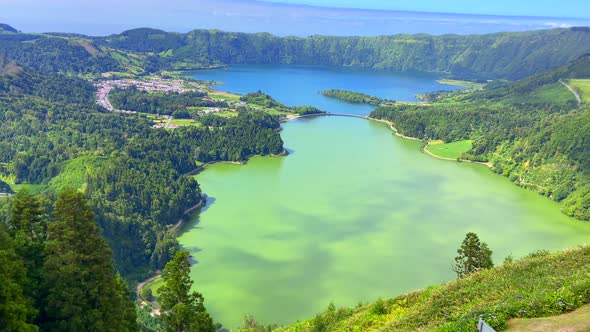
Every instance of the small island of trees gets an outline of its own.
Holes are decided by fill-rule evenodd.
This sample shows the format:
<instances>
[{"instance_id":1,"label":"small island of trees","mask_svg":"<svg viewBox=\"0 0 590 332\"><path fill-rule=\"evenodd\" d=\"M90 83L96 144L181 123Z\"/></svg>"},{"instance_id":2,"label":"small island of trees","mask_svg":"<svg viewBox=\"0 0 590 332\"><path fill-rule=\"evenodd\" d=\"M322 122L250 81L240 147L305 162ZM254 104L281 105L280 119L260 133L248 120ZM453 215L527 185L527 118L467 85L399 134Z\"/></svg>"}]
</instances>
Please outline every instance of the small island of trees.
<instances>
[{"instance_id":1,"label":"small island of trees","mask_svg":"<svg viewBox=\"0 0 590 332\"><path fill-rule=\"evenodd\" d=\"M380 105L385 102L393 103L396 101L384 99L366 94L352 91L335 89L331 89L319 92L324 96L341 100L346 101L352 103L362 103L374 105Z\"/></svg>"}]
</instances>

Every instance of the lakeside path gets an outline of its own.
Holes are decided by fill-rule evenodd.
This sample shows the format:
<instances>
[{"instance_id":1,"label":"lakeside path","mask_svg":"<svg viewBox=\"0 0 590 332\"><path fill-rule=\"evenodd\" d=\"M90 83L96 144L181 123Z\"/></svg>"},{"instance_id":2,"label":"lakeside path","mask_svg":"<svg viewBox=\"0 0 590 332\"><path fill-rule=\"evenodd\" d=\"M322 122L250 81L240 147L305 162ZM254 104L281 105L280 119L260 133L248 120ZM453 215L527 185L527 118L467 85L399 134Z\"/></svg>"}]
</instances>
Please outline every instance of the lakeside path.
<instances>
[{"instance_id":1,"label":"lakeside path","mask_svg":"<svg viewBox=\"0 0 590 332\"><path fill-rule=\"evenodd\" d=\"M181 228L184 223L184 216L188 215L193 211L203 206L206 201L206 197L203 197L197 204L185 210L182 217L178 220L178 222L171 227L168 231L169 233L174 232ZM161 271L157 270L155 274L144 280L138 283L136 287L136 294L137 298L145 302L149 302L142 298L140 294L142 289L145 285L159 277L161 275Z\"/></svg>"}]
</instances>

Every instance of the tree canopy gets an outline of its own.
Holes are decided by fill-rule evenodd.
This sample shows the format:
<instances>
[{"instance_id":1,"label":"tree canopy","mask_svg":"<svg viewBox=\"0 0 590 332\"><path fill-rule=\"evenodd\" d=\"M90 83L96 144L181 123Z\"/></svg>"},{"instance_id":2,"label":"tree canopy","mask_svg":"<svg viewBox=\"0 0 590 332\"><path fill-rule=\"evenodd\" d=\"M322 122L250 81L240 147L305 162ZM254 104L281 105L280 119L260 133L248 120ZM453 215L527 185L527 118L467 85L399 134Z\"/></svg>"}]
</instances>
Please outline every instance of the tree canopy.
<instances>
[{"instance_id":1,"label":"tree canopy","mask_svg":"<svg viewBox=\"0 0 590 332\"><path fill-rule=\"evenodd\" d=\"M491 250L485 242L481 242L477 234L470 232L466 234L466 236L459 249L457 250L458 256L455 257L455 262L452 268L459 278L462 278L476 272L493 267L492 254Z\"/></svg>"},{"instance_id":2,"label":"tree canopy","mask_svg":"<svg viewBox=\"0 0 590 332\"><path fill-rule=\"evenodd\" d=\"M191 292L191 288L193 283L190 278L190 273L189 252L181 250L177 252L175 256L166 266L162 274L164 285L159 288L159 294L158 301L161 305L163 321L168 331L214 332L216 329L211 318L205 309L203 296L199 293L195 291Z\"/></svg>"}]
</instances>

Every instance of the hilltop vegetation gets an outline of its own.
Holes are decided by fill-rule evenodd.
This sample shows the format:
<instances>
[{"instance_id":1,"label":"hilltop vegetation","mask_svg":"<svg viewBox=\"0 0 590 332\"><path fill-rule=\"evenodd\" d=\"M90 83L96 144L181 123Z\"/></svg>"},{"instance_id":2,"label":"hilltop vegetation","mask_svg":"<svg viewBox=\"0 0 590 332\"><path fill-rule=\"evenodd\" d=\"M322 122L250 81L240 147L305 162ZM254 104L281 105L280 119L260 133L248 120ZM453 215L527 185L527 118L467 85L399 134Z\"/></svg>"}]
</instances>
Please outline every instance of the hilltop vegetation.
<instances>
[{"instance_id":1,"label":"hilltop vegetation","mask_svg":"<svg viewBox=\"0 0 590 332\"><path fill-rule=\"evenodd\" d=\"M590 109L586 106L578 107L574 96L559 80L590 77L590 57L584 56L571 63L551 71L518 81L491 84L482 90L471 92L459 92L444 96L429 104L405 104L378 108L370 116L390 120L401 134L427 140L440 140L447 142L472 140L472 148L461 155L462 158L493 163L493 171L508 177L517 184L529 188L560 202L564 213L582 220L590 220L590 183L588 177L590 169L590 142L587 134L590 130Z\"/></svg>"},{"instance_id":2,"label":"hilltop vegetation","mask_svg":"<svg viewBox=\"0 0 590 332\"><path fill-rule=\"evenodd\" d=\"M456 331L477 331L477 323L480 316L495 329L500 330L506 328L506 321L517 317L528 318L555 315L571 311L590 301L590 247L584 247L559 253L537 252L514 262L509 260L500 266L473 274L465 278L384 300L380 299L373 303L352 308L336 308L332 303L325 312L312 319L279 329L279 331Z\"/></svg>"},{"instance_id":3,"label":"hilltop vegetation","mask_svg":"<svg viewBox=\"0 0 590 332\"><path fill-rule=\"evenodd\" d=\"M329 97L334 98L353 103L362 103L374 105L378 105L382 104L385 100L377 97L372 96L362 93L352 91L333 89L327 90L321 92L322 95ZM388 102L393 102L392 100Z\"/></svg>"}]
</instances>

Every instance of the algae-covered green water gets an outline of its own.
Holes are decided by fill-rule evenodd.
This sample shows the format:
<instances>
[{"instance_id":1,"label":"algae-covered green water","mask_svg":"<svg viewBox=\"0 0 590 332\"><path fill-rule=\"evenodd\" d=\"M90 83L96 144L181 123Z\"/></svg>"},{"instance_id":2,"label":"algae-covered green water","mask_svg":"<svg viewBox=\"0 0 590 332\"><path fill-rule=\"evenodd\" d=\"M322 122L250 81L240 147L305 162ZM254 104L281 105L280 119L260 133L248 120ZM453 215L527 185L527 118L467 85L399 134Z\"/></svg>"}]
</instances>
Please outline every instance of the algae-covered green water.
<instances>
[{"instance_id":1,"label":"algae-covered green water","mask_svg":"<svg viewBox=\"0 0 590 332\"><path fill-rule=\"evenodd\" d=\"M242 314L252 314L258 321L284 324L312 317L333 302L338 306L353 306L360 302L372 301L453 279L451 263L466 232L475 231L494 251L494 261L499 264L509 254L519 257L538 249L557 250L590 242L590 224L571 219L560 213L558 205L548 199L518 187L480 165L442 161L420 153L420 143L395 137L384 123L353 118L321 117L291 121L283 125L282 137L291 154L283 157L254 157L246 165L216 164L209 166L197 178L210 200L202 214L185 226L179 242L192 252L196 261L191 274L196 289L204 294L207 307L216 320L231 328L240 326ZM232 76L232 71L226 69L224 79L229 90L232 81L246 79L242 75ZM333 104L342 113L349 112L349 103ZM356 72L369 80L373 73ZM257 90L256 81L246 76L251 82L253 90ZM196 77L207 79L207 73L200 73ZM432 84L432 78L423 78L427 84ZM281 93L274 95L281 102Z\"/></svg>"}]
</instances>

